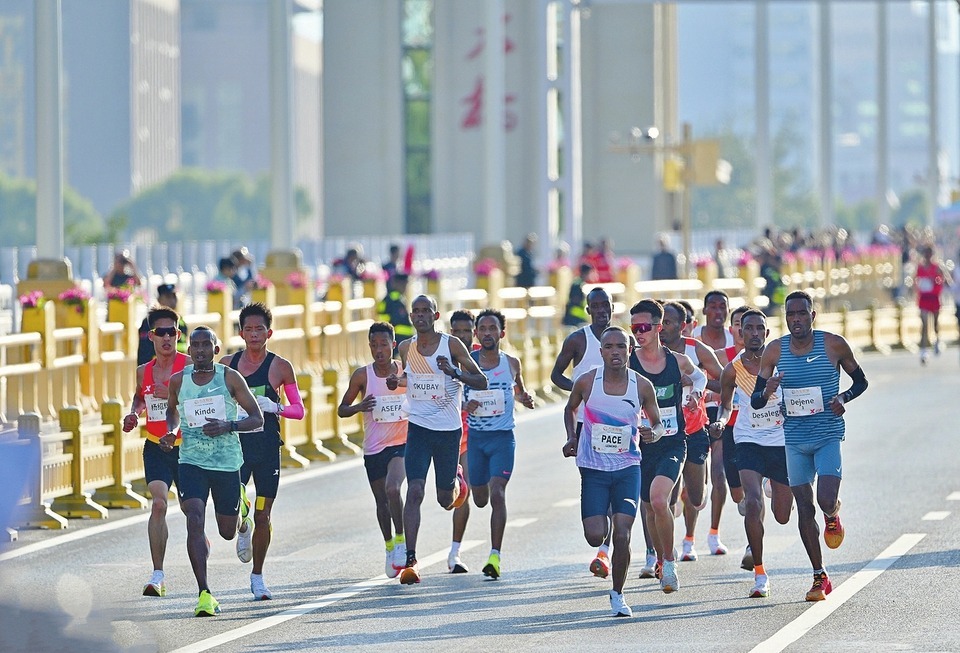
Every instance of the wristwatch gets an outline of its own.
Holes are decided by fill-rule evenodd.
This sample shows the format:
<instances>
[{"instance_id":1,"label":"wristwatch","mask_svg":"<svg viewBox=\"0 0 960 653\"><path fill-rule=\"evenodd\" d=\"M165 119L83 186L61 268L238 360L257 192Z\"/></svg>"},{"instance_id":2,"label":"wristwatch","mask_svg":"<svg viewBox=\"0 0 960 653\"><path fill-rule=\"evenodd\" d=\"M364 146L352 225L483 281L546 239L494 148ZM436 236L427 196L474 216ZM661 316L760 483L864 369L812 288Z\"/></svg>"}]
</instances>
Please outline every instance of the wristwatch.
<instances>
[{"instance_id":1,"label":"wristwatch","mask_svg":"<svg viewBox=\"0 0 960 653\"><path fill-rule=\"evenodd\" d=\"M454 368L453 378L454 376L454 378L459 380L461 377L461 373L462 375L460 368Z\"/></svg>"},{"instance_id":2,"label":"wristwatch","mask_svg":"<svg viewBox=\"0 0 960 653\"><path fill-rule=\"evenodd\" d=\"M238 431L238 425L236 421L231 421L230 424L230 431L234 432Z\"/></svg>"}]
</instances>

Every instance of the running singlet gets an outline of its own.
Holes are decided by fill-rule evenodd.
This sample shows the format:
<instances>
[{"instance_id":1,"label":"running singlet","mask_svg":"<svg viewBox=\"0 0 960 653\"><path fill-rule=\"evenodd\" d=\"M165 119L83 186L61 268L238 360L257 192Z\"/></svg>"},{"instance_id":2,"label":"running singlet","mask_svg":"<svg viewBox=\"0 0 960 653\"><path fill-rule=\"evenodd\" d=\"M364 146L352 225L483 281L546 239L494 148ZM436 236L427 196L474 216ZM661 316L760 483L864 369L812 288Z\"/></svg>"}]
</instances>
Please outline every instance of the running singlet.
<instances>
[{"instance_id":1,"label":"running singlet","mask_svg":"<svg viewBox=\"0 0 960 653\"><path fill-rule=\"evenodd\" d=\"M572 378L574 382L583 374L588 371L595 368L602 367L603 361L600 352L600 343L595 335L591 326L587 325L579 329L584 332L585 342L585 346L583 356L579 362L574 366L573 371ZM577 410L576 418L577 422L583 423L583 404Z\"/></svg>"},{"instance_id":2,"label":"running singlet","mask_svg":"<svg viewBox=\"0 0 960 653\"><path fill-rule=\"evenodd\" d=\"M736 383L734 391L735 400L739 401L741 416L733 426L733 436L736 444L747 442L765 446L784 446L784 422L782 404L783 393L781 387L770 397L766 405L760 409L753 409L750 403L750 397L756 384L757 375L751 373L743 366L742 353L733 358L732 365L736 373Z\"/></svg>"},{"instance_id":3,"label":"running singlet","mask_svg":"<svg viewBox=\"0 0 960 653\"><path fill-rule=\"evenodd\" d=\"M944 283L943 273L939 265L931 262L927 265L918 265L915 277L919 309L926 311L940 311L940 297Z\"/></svg>"},{"instance_id":4,"label":"running singlet","mask_svg":"<svg viewBox=\"0 0 960 653\"><path fill-rule=\"evenodd\" d=\"M732 400L732 412L727 424L727 426L731 427L735 425L737 420L742 399L735 390ZM731 362L738 356L735 346L727 346L725 350L726 359ZM748 399L747 405L749 405L749 394Z\"/></svg>"},{"instance_id":5,"label":"running singlet","mask_svg":"<svg viewBox=\"0 0 960 653\"><path fill-rule=\"evenodd\" d=\"M255 397L264 396L275 402L280 403L280 397L269 381L269 371L276 354L272 352L267 352L266 358L253 374L244 377L251 392ZM255 431L241 432L241 439L252 437L261 438L265 435L275 439L279 444L280 438L280 422L278 414L262 411L264 422L263 427ZM239 372L239 362L244 353L243 349L232 356L229 366ZM249 415L238 405L237 412L237 420L244 419ZM255 433L255 436L247 436L246 433Z\"/></svg>"},{"instance_id":6,"label":"running singlet","mask_svg":"<svg viewBox=\"0 0 960 653\"><path fill-rule=\"evenodd\" d=\"M729 348L734 346L734 339L732 334L729 329L724 329L724 335L725 339L724 348ZM692 338L703 341L701 337L704 325L698 325L692 332Z\"/></svg>"},{"instance_id":7,"label":"running singlet","mask_svg":"<svg viewBox=\"0 0 960 653\"><path fill-rule=\"evenodd\" d=\"M808 354L796 356L790 350L790 335L780 337L781 352L777 367L783 378L781 384L785 413L785 444L816 443L832 439L843 439L845 427L842 417L834 415L829 406L829 402L838 395L840 374L838 367L831 363L825 347L824 331L813 330L814 347Z\"/></svg>"},{"instance_id":8,"label":"running singlet","mask_svg":"<svg viewBox=\"0 0 960 653\"><path fill-rule=\"evenodd\" d=\"M584 405L584 421L579 440L576 459L578 467L603 471L615 471L641 464L638 429L640 406L633 405L638 402L637 375L629 369L626 394L614 396L606 394L603 388L603 371L601 367L596 371L591 393Z\"/></svg>"},{"instance_id":9,"label":"running singlet","mask_svg":"<svg viewBox=\"0 0 960 653\"><path fill-rule=\"evenodd\" d=\"M440 341L436 350L432 355L425 357L417 351L418 336L411 337L408 351L405 373L407 380L405 408L410 422L427 429L438 431L461 430L461 420L460 415L462 396L462 384L441 371L436 360L438 356L444 356L452 362L448 334L440 334Z\"/></svg>"},{"instance_id":10,"label":"running singlet","mask_svg":"<svg viewBox=\"0 0 960 653\"><path fill-rule=\"evenodd\" d=\"M407 435L407 420L402 408L406 392L405 388L398 386L394 391L386 387L386 379L377 376L371 363L366 368L366 394L376 397L376 405L372 412L361 412L364 429L364 438L363 443L364 455L374 455L389 447L405 444ZM394 373L400 374L400 370L395 368ZM399 368L399 365L394 361L392 365Z\"/></svg>"},{"instance_id":11,"label":"running singlet","mask_svg":"<svg viewBox=\"0 0 960 653\"><path fill-rule=\"evenodd\" d=\"M654 374L646 372L635 355L631 355L629 364L631 369L649 380L654 385L661 421L664 428L664 437L673 436L684 432L684 417L682 409L682 398L681 375L678 364L674 355L668 348L662 347L666 357L665 367L661 372ZM644 415L640 421L644 426L649 426L649 422Z\"/></svg>"},{"instance_id":12,"label":"running singlet","mask_svg":"<svg viewBox=\"0 0 960 653\"><path fill-rule=\"evenodd\" d=\"M706 411L706 390L701 396L697 409L690 411L685 408L683 410L685 421L685 433L689 435L697 432L704 428L708 422L708 417ZM685 349L684 353L689 357L695 366L702 367L697 352L696 345L697 341L693 338L684 338L685 345ZM685 396L692 390L691 386L685 386L683 391ZM685 406L685 400L682 404Z\"/></svg>"},{"instance_id":13,"label":"running singlet","mask_svg":"<svg viewBox=\"0 0 960 653\"><path fill-rule=\"evenodd\" d=\"M164 383L158 384L154 381L153 372L157 361L155 357L145 365L143 380L143 396L146 406L146 421L147 439L155 443L167 433L166 417L167 399L156 398L152 389L157 385L162 385L166 388L169 384L169 379ZM187 359L186 355L178 352L175 356L171 371L171 375L184 369ZM179 446L182 442L181 431L177 432L175 446Z\"/></svg>"},{"instance_id":14,"label":"running singlet","mask_svg":"<svg viewBox=\"0 0 960 653\"><path fill-rule=\"evenodd\" d=\"M465 401L475 400L482 404L475 412L466 416L470 431L502 431L513 430L515 426L514 411L514 387L515 383L507 356L501 352L498 363L494 368L487 370L481 368L488 381L488 389L483 391L465 387ZM480 365L480 351L473 351L470 356Z\"/></svg>"},{"instance_id":15,"label":"running singlet","mask_svg":"<svg viewBox=\"0 0 960 653\"><path fill-rule=\"evenodd\" d=\"M181 464L189 464L211 471L238 471L244 461L238 433L232 431L212 438L204 434L202 428L208 418L232 421L237 420L237 404L226 385L224 375L225 365L214 364L214 375L211 381L199 387L192 380L193 365L186 366L183 371L183 378L178 397L181 420L182 438L179 460Z\"/></svg>"}]
</instances>

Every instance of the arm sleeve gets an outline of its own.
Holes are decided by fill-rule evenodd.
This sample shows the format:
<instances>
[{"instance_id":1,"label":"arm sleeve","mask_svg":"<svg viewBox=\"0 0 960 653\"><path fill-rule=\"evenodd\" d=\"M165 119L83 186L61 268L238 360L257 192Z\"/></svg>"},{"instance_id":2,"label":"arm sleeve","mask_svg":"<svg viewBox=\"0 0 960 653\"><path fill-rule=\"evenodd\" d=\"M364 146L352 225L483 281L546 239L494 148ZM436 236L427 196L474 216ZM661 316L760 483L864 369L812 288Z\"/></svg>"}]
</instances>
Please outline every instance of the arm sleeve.
<instances>
[{"instance_id":1,"label":"arm sleeve","mask_svg":"<svg viewBox=\"0 0 960 653\"><path fill-rule=\"evenodd\" d=\"M283 417L290 419L302 420L305 415L305 408L296 382L283 385L284 392L289 402L288 406L284 407L283 412Z\"/></svg>"},{"instance_id":2,"label":"arm sleeve","mask_svg":"<svg viewBox=\"0 0 960 653\"><path fill-rule=\"evenodd\" d=\"M868 388L868 384L861 366L859 367L850 375L853 381L852 386L841 394L844 403L847 403L862 394Z\"/></svg>"},{"instance_id":3,"label":"arm sleeve","mask_svg":"<svg viewBox=\"0 0 960 653\"><path fill-rule=\"evenodd\" d=\"M694 366L694 372L689 375L693 383L693 389L701 394L705 391L707 383L707 378L704 372L698 367Z\"/></svg>"},{"instance_id":4,"label":"arm sleeve","mask_svg":"<svg viewBox=\"0 0 960 653\"><path fill-rule=\"evenodd\" d=\"M766 385L768 379L758 375L753 393L751 395L750 406L755 409L761 409L766 405L766 401L763 396Z\"/></svg>"}]
</instances>

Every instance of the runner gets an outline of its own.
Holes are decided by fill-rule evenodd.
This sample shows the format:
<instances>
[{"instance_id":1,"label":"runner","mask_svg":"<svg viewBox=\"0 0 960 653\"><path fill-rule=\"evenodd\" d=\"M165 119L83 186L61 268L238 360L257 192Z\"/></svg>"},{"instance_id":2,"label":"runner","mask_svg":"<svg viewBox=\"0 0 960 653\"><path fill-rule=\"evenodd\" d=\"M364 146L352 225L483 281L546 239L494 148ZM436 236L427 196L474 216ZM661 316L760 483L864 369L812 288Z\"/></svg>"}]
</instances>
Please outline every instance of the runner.
<instances>
[{"instance_id":1,"label":"runner","mask_svg":"<svg viewBox=\"0 0 960 653\"><path fill-rule=\"evenodd\" d=\"M930 327L931 321L935 336L934 351L938 356L941 352L941 343L939 333L939 313L941 304L940 299L944 285L949 283L950 279L939 262L933 259L934 251L930 245L926 245L921 248L921 260L918 264L914 278L921 321L920 362L924 366L929 358L930 340Z\"/></svg>"},{"instance_id":2,"label":"runner","mask_svg":"<svg viewBox=\"0 0 960 653\"><path fill-rule=\"evenodd\" d=\"M280 449L282 445L279 417L300 420L305 417L305 410L299 391L293 367L289 361L268 350L268 342L272 335L272 312L263 303L252 303L242 309L239 316L240 332L246 348L234 354L223 357L220 363L238 371L243 376L256 399L264 415L263 429L240 433L244 462L240 471L241 523L237 541L237 555L243 563L254 561L249 584L255 600L269 600L273 595L265 585L262 575L263 566L272 535L271 513L278 491L280 475ZM256 505L253 520L248 516L250 504L245 487L252 475L256 489ZM288 401L286 406L281 403L281 388ZM245 411L239 410L238 418L245 418Z\"/></svg>"},{"instance_id":3,"label":"runner","mask_svg":"<svg viewBox=\"0 0 960 653\"><path fill-rule=\"evenodd\" d=\"M723 463L724 477L729 488L732 501L737 504L741 516L745 515L744 495L736 462L736 447L733 435L733 430L739 411L738 395L734 395L733 404L733 410L721 436L723 456ZM741 316L752 307L742 305L730 312L730 331L733 337L733 346L714 351L720 363L723 367L731 362L744 347L741 331Z\"/></svg>"},{"instance_id":4,"label":"runner","mask_svg":"<svg viewBox=\"0 0 960 653\"><path fill-rule=\"evenodd\" d=\"M182 370L190 361L189 357L177 350L180 316L167 306L150 309L146 320L149 326L148 337L156 357L137 367L137 386L130 413L124 417L123 432L130 432L139 424L139 414L146 412L146 436L143 449L144 476L151 496L151 512L148 523L148 537L154 570L150 579L143 588L142 595L162 597L166 594L163 566L168 535L166 516L168 504L168 492L174 483L179 487L178 478L180 435L178 431L173 444L161 444L161 438L167 433L166 412L169 380L171 375Z\"/></svg>"},{"instance_id":5,"label":"runner","mask_svg":"<svg viewBox=\"0 0 960 653\"><path fill-rule=\"evenodd\" d=\"M462 504L453 511L453 534L451 548L448 557L448 569L452 574L466 573L470 571L460 558L459 552L469 518L470 512L469 500L465 499ZM450 334L456 337L464 344L468 351L473 351L479 347L473 342L474 328L474 315L468 310L457 310L452 313L450 319ZM467 412L462 407L461 412L462 437L460 441L459 460L468 488L470 483L468 463L467 464L468 434Z\"/></svg>"},{"instance_id":6,"label":"runner","mask_svg":"<svg viewBox=\"0 0 960 653\"><path fill-rule=\"evenodd\" d=\"M763 562L763 524L764 502L763 478L769 479L773 514L781 525L789 522L793 501L788 482L783 427L782 392L779 387L761 409L753 409L750 405L750 394L755 386L765 342L769 335L764 314L756 309L750 309L742 313L741 326L745 349L725 366L721 379L721 405L719 418L710 425L711 434L723 432L732 425L733 435L736 442L736 463L746 497L744 501L744 523L748 544L749 566L755 573L755 583L749 595L753 598L769 597L769 580ZM744 414L733 420L734 406L739 404Z\"/></svg>"},{"instance_id":7,"label":"runner","mask_svg":"<svg viewBox=\"0 0 960 653\"><path fill-rule=\"evenodd\" d=\"M570 391L576 379L588 370L601 366L603 362L600 352L599 337L610 324L613 312L613 306L609 294L602 287L595 287L587 295L587 312L590 317L591 323L566 336L550 376L552 384L561 390ZM590 573L600 578L605 578L609 575L610 567L609 551L611 542L609 537L600 545L596 555L589 565ZM578 431L581 427L583 417L581 408L577 415ZM566 369L573 364L572 378L566 376Z\"/></svg>"},{"instance_id":8,"label":"runner","mask_svg":"<svg viewBox=\"0 0 960 653\"><path fill-rule=\"evenodd\" d=\"M788 334L769 343L764 350L759 373L751 399L753 409L762 409L779 386L783 388L785 411L785 446L789 481L797 506L800 535L813 568L814 576L813 586L806 596L807 601L824 600L833 588L823 564L814 501L813 485L818 476L816 502L823 512L825 521L824 540L829 548L838 548L844 539L844 530L839 517L840 506L839 491L842 473L841 444L845 429L843 417L845 405L867 390L867 380L849 345L842 336L812 328L816 316L811 296L801 290L788 294L784 305ZM839 390L840 367L854 380L852 386L841 394Z\"/></svg>"},{"instance_id":9,"label":"runner","mask_svg":"<svg viewBox=\"0 0 960 653\"><path fill-rule=\"evenodd\" d=\"M220 612L219 603L209 591L207 568L210 546L204 532L207 497L212 495L219 533L224 540L232 540L238 531L240 523L240 469L244 461L238 432L259 429L263 423L263 416L257 401L239 373L225 366L214 363L214 356L220 351L216 335L208 326L197 326L191 334L188 352L194 362L171 376L168 389L168 403L166 413L167 432L160 440L164 448L174 445L181 423L181 404L185 423L182 430L178 476L178 489L182 511L186 514L188 556L199 587L199 595L195 616L213 616ZM244 419L237 420L238 404L249 414Z\"/></svg>"},{"instance_id":10,"label":"runner","mask_svg":"<svg viewBox=\"0 0 960 653\"><path fill-rule=\"evenodd\" d=\"M687 440L687 458L683 468L683 514L686 530L682 545L681 561L696 561L698 556L695 546L695 531L699 513L706 505L707 460L710 452L711 442L705 427L708 423L703 394L696 396L696 407L691 410L685 407L684 421ZM719 377L722 369L713 351L697 339L682 337L682 324L686 317L684 307L676 302L667 302L663 306L662 329L659 336L663 344L674 352L685 354L696 367L703 369L709 379L705 387L715 392L720 390ZM711 528L708 538L708 547L712 555L722 555L727 553L727 548L723 545L715 528Z\"/></svg>"},{"instance_id":11,"label":"runner","mask_svg":"<svg viewBox=\"0 0 960 653\"><path fill-rule=\"evenodd\" d=\"M525 389L522 378L520 360L500 351L500 342L505 334L505 317L496 309L485 309L476 318L476 334L482 348L470 354L487 378L487 390L465 389L465 411L468 415L470 434L468 449L469 472L467 476L470 481L475 503L480 509L491 503L491 550L483 570L485 576L496 579L501 575L501 551L507 516L505 500L505 490L513 470L516 444L514 434L514 406L515 398L528 409L534 409L534 400Z\"/></svg>"},{"instance_id":12,"label":"runner","mask_svg":"<svg viewBox=\"0 0 960 653\"><path fill-rule=\"evenodd\" d=\"M369 328L368 341L373 362L354 371L337 411L340 418L346 418L361 413L364 427L364 464L371 490L375 498L377 519L385 542L385 575L394 579L406 565L406 546L403 530L403 500L401 489L404 479L404 453L407 434L407 421L401 409L405 394L404 388L388 389L386 383L387 376L401 374L399 363L391 358L396 345L393 325L387 322L376 322ZM352 405L358 397L363 397L359 403Z\"/></svg>"},{"instance_id":13,"label":"runner","mask_svg":"<svg viewBox=\"0 0 960 653\"><path fill-rule=\"evenodd\" d=\"M458 339L436 331L435 324L439 316L435 300L425 294L413 299L410 314L416 335L400 344L400 354L404 364L404 377L393 374L386 378L387 387L393 391L402 381L406 386L406 406L408 413L408 433L405 454L405 470L408 484L403 523L407 544L405 568L400 572L400 583L405 584L420 583L420 573L416 555L417 538L420 525L420 510L424 497L426 476L432 460L434 464L438 503L449 511L460 506L466 499L468 488L458 461L459 445L462 434L460 416L462 389L461 382L477 390L487 389L487 379Z\"/></svg>"},{"instance_id":14,"label":"runner","mask_svg":"<svg viewBox=\"0 0 960 653\"><path fill-rule=\"evenodd\" d=\"M671 503L674 489L677 485L686 460L688 441L685 436L685 420L683 398L683 386L691 383L695 388L687 400L687 407L692 408L697 404L697 396L706 387L706 377L685 354L674 352L662 344L660 338L664 313L662 305L654 300L645 298L631 308L631 329L638 345L630 359L630 368L653 383L665 437L651 442L641 441L641 496L657 558L655 575L660 578L661 588L666 594L679 589L674 542L674 513Z\"/></svg>"},{"instance_id":15,"label":"runner","mask_svg":"<svg viewBox=\"0 0 960 653\"><path fill-rule=\"evenodd\" d=\"M585 538L591 546L599 546L612 531L613 550L612 563L612 589L609 594L612 614L618 617L632 617L632 610L626 602L623 591L631 556L630 541L641 492L641 442L654 443L666 433L660 419L656 393L650 382L627 367L631 355L629 335L622 329L612 325L601 334L602 367L587 371L576 380L564 411L564 418L567 440L562 450L565 457L575 457L581 476L581 514ZM576 414L582 403L584 408L582 428L578 433ZM648 417L648 424L640 425L640 410ZM612 506L612 519L607 516Z\"/></svg>"}]
</instances>

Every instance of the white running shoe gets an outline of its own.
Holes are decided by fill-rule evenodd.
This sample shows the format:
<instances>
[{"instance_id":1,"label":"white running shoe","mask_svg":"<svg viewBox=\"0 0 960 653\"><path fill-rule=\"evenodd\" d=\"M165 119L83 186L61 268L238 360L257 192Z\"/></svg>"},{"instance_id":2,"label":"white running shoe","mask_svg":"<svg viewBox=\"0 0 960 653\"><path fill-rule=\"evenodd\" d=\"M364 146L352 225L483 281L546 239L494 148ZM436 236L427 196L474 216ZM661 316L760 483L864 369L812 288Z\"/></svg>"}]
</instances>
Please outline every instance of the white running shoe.
<instances>
[{"instance_id":1,"label":"white running shoe","mask_svg":"<svg viewBox=\"0 0 960 653\"><path fill-rule=\"evenodd\" d=\"M942 350L941 342L939 339L935 342L934 347L934 354L938 356L940 355Z\"/></svg>"},{"instance_id":2,"label":"white running shoe","mask_svg":"<svg viewBox=\"0 0 960 653\"><path fill-rule=\"evenodd\" d=\"M236 548L237 555L241 562L248 563L252 560L253 553L252 538L254 527L253 519L248 516L241 522L241 527L245 528L244 532L238 529Z\"/></svg>"},{"instance_id":3,"label":"white running shoe","mask_svg":"<svg viewBox=\"0 0 960 653\"><path fill-rule=\"evenodd\" d=\"M388 573L388 577L394 577L402 571L402 569L406 567L406 549L405 542L395 544L393 551L393 558L392 562L393 568L397 572L392 576Z\"/></svg>"},{"instance_id":4,"label":"white running shoe","mask_svg":"<svg viewBox=\"0 0 960 653\"><path fill-rule=\"evenodd\" d=\"M921 365L926 365L929 357L929 349L923 348L920 352L920 361Z\"/></svg>"},{"instance_id":5,"label":"white running shoe","mask_svg":"<svg viewBox=\"0 0 960 653\"><path fill-rule=\"evenodd\" d=\"M385 575L389 578L396 578L400 570L395 567L395 563L396 559L395 554L395 550L393 549L385 551Z\"/></svg>"},{"instance_id":6,"label":"white running shoe","mask_svg":"<svg viewBox=\"0 0 960 653\"><path fill-rule=\"evenodd\" d=\"M676 561L664 561L663 566L663 576L661 580L661 588L664 593L671 593L678 590L680 588L676 565Z\"/></svg>"},{"instance_id":7,"label":"white running shoe","mask_svg":"<svg viewBox=\"0 0 960 653\"><path fill-rule=\"evenodd\" d=\"M769 596L769 585L768 576L764 574L757 574L755 577L755 584L749 595L750 598L764 598Z\"/></svg>"},{"instance_id":8,"label":"white running shoe","mask_svg":"<svg viewBox=\"0 0 960 653\"><path fill-rule=\"evenodd\" d=\"M452 574L468 573L468 569L461 560L458 552L454 553L452 550L448 556L448 569Z\"/></svg>"},{"instance_id":9,"label":"white running shoe","mask_svg":"<svg viewBox=\"0 0 960 653\"><path fill-rule=\"evenodd\" d=\"M682 553L679 561L695 561L698 559L698 555L694 547L694 542L685 538L682 542Z\"/></svg>"},{"instance_id":10,"label":"white running shoe","mask_svg":"<svg viewBox=\"0 0 960 653\"><path fill-rule=\"evenodd\" d=\"M632 617L633 615L632 610L625 600L623 593L619 593L612 589L609 593L612 617Z\"/></svg>"},{"instance_id":11,"label":"white running shoe","mask_svg":"<svg viewBox=\"0 0 960 653\"><path fill-rule=\"evenodd\" d=\"M149 582L144 587L142 592L143 596L148 596L163 597L166 593L163 571L155 570L152 574Z\"/></svg>"},{"instance_id":12,"label":"white running shoe","mask_svg":"<svg viewBox=\"0 0 960 653\"><path fill-rule=\"evenodd\" d=\"M752 553L751 547L747 544L744 555L741 562L741 568L748 571L754 571L754 559Z\"/></svg>"},{"instance_id":13,"label":"white running shoe","mask_svg":"<svg viewBox=\"0 0 960 653\"><path fill-rule=\"evenodd\" d=\"M708 543L708 547L712 555L724 555L728 553L727 547L719 540L719 535L709 534L707 539Z\"/></svg>"},{"instance_id":14,"label":"white running shoe","mask_svg":"<svg viewBox=\"0 0 960 653\"><path fill-rule=\"evenodd\" d=\"M268 600L272 599L272 594L269 589L265 586L262 575L250 574L250 588L255 600Z\"/></svg>"},{"instance_id":15,"label":"white running shoe","mask_svg":"<svg viewBox=\"0 0 960 653\"><path fill-rule=\"evenodd\" d=\"M641 569L639 578L646 579L655 578L655 569L657 561L656 553L646 553L645 565Z\"/></svg>"}]
</instances>

